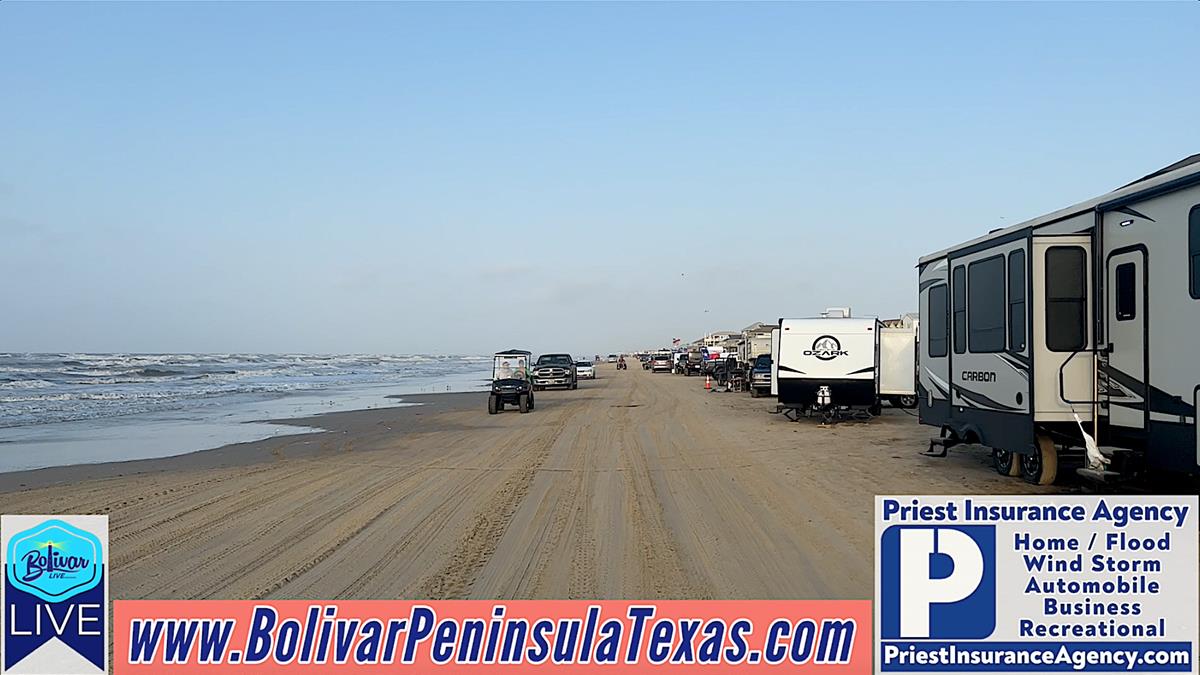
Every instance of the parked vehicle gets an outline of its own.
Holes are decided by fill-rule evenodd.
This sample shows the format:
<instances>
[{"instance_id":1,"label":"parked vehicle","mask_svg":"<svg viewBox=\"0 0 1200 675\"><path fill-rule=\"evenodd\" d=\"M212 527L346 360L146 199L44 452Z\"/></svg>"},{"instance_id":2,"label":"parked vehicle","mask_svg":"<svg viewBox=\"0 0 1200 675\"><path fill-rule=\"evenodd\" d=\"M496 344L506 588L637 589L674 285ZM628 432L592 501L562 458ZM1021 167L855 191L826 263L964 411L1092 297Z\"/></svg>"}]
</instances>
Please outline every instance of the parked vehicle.
<instances>
[{"instance_id":1,"label":"parked vehicle","mask_svg":"<svg viewBox=\"0 0 1200 675\"><path fill-rule=\"evenodd\" d=\"M773 363L770 352L765 354L759 354L756 358L751 369L749 388L752 397L756 398L770 394L772 386L772 365Z\"/></svg>"},{"instance_id":2,"label":"parked vehicle","mask_svg":"<svg viewBox=\"0 0 1200 675\"><path fill-rule=\"evenodd\" d=\"M670 372L673 366L671 353L667 352L658 352L652 355L649 363L651 372Z\"/></svg>"},{"instance_id":3,"label":"parked vehicle","mask_svg":"<svg viewBox=\"0 0 1200 675\"><path fill-rule=\"evenodd\" d=\"M607 362L610 363L616 363L618 360L618 355L614 354L609 354L607 357Z\"/></svg>"},{"instance_id":4,"label":"parked vehicle","mask_svg":"<svg viewBox=\"0 0 1200 675\"><path fill-rule=\"evenodd\" d=\"M723 365L727 357L723 352L722 347L709 347L705 354L705 359L701 366L701 373L708 376L714 376L718 364Z\"/></svg>"},{"instance_id":5,"label":"parked vehicle","mask_svg":"<svg viewBox=\"0 0 1200 675\"><path fill-rule=\"evenodd\" d=\"M879 329L879 394L882 399L890 402L893 407L904 408L915 408L917 404L916 382L917 366L917 338L919 322L914 314L910 314L894 321L884 322Z\"/></svg>"},{"instance_id":6,"label":"parked vehicle","mask_svg":"<svg viewBox=\"0 0 1200 675\"><path fill-rule=\"evenodd\" d=\"M806 416L817 412L827 420L849 415L880 414L879 381L879 320L872 318L822 318L780 319L779 354L776 371L780 407Z\"/></svg>"},{"instance_id":7,"label":"parked vehicle","mask_svg":"<svg viewBox=\"0 0 1200 675\"><path fill-rule=\"evenodd\" d=\"M534 399L529 368L530 352L522 350L511 349L494 354L494 359L491 390L488 400L488 414L496 414L504 410L504 405L516 405L522 414L534 409Z\"/></svg>"},{"instance_id":8,"label":"parked vehicle","mask_svg":"<svg viewBox=\"0 0 1200 675\"><path fill-rule=\"evenodd\" d=\"M535 390L544 389L548 387L560 387L571 389L577 389L577 375L574 361L570 354L560 353L558 354L544 354L539 356L533 368L532 377L532 383Z\"/></svg>"},{"instance_id":9,"label":"parked vehicle","mask_svg":"<svg viewBox=\"0 0 1200 675\"><path fill-rule=\"evenodd\" d=\"M703 367L707 359L707 350L702 347L692 347L687 350L685 359L681 359L681 365L684 375L689 376L702 374Z\"/></svg>"},{"instance_id":10,"label":"parked vehicle","mask_svg":"<svg viewBox=\"0 0 1200 675\"><path fill-rule=\"evenodd\" d=\"M961 441L990 445L996 471L1042 485L1054 481L1062 454L1080 462L1079 474L1094 480L1117 480L1154 472L1200 475L1196 417L1200 396L1200 362L1195 353L1200 319L1200 155L1194 155L1107 194L923 257L919 261L921 367L918 381L920 422L941 428L941 437L930 443L946 449Z\"/></svg>"},{"instance_id":11,"label":"parked vehicle","mask_svg":"<svg viewBox=\"0 0 1200 675\"><path fill-rule=\"evenodd\" d=\"M744 328L742 332L737 354L739 362L750 369L756 361L758 356L765 354L769 355L771 348L771 333L773 326L769 324L757 323Z\"/></svg>"},{"instance_id":12,"label":"parked vehicle","mask_svg":"<svg viewBox=\"0 0 1200 675\"><path fill-rule=\"evenodd\" d=\"M687 352L681 352L673 353L673 365L672 372L675 374L684 374L686 369Z\"/></svg>"},{"instance_id":13,"label":"parked vehicle","mask_svg":"<svg viewBox=\"0 0 1200 675\"><path fill-rule=\"evenodd\" d=\"M595 379L595 370L592 362L588 361L579 361L575 363L577 379Z\"/></svg>"}]
</instances>

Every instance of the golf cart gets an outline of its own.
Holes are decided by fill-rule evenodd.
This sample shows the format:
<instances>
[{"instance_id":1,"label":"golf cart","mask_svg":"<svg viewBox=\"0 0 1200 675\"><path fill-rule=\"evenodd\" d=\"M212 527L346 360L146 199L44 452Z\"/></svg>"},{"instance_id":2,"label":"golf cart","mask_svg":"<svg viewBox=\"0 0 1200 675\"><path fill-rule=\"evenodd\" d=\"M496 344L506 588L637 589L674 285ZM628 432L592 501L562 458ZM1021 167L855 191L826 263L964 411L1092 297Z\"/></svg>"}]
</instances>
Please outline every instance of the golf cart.
<instances>
[{"instance_id":1,"label":"golf cart","mask_svg":"<svg viewBox=\"0 0 1200 675\"><path fill-rule=\"evenodd\" d=\"M488 403L488 414L496 414L504 409L505 404L516 405L522 414L534 409L534 396L530 382L530 372L529 368L531 352L514 349L498 352L494 355L493 376Z\"/></svg>"}]
</instances>

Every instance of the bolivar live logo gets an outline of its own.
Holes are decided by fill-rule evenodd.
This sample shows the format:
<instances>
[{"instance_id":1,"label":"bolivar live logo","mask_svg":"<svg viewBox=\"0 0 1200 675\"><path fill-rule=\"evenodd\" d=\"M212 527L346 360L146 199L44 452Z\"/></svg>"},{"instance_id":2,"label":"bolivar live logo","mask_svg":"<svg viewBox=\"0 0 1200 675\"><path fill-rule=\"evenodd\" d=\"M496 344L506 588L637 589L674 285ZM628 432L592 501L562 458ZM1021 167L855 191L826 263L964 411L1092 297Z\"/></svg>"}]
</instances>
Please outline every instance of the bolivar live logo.
<instances>
[{"instance_id":1,"label":"bolivar live logo","mask_svg":"<svg viewBox=\"0 0 1200 675\"><path fill-rule=\"evenodd\" d=\"M5 515L0 520L0 550L3 556L4 580L0 603L3 607L3 656L0 673L74 675L106 672L108 634L107 627L107 552L108 516L43 516Z\"/></svg>"}]
</instances>

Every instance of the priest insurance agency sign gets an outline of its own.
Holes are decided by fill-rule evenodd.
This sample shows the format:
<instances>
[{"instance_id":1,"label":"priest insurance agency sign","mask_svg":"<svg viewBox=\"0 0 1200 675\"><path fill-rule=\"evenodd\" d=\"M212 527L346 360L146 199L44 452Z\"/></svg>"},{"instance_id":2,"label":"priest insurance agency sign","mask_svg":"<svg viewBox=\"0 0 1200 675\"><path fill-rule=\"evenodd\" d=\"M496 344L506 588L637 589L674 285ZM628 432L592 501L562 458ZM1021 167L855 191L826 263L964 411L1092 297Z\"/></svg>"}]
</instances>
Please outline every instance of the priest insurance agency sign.
<instances>
[{"instance_id":1,"label":"priest insurance agency sign","mask_svg":"<svg viewBox=\"0 0 1200 675\"><path fill-rule=\"evenodd\" d=\"M875 619L877 672L1196 672L1198 597L1198 498L1194 496L1012 496L882 496L876 498Z\"/></svg>"},{"instance_id":2,"label":"priest insurance agency sign","mask_svg":"<svg viewBox=\"0 0 1200 675\"><path fill-rule=\"evenodd\" d=\"M0 515L0 554L3 562L4 576L0 599L4 614L0 618L0 674L30 674L81 675L106 672L108 641L108 516L81 515L39 516Z\"/></svg>"}]
</instances>

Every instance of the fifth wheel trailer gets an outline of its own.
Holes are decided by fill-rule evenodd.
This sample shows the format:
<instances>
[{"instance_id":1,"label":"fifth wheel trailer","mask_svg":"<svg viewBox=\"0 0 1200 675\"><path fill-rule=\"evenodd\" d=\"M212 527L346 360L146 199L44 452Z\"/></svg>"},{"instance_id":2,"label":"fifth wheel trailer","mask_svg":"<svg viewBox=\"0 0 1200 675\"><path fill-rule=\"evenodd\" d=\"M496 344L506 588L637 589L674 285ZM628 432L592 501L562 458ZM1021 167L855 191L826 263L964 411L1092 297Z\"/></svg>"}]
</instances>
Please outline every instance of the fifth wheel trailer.
<instances>
[{"instance_id":1,"label":"fifth wheel trailer","mask_svg":"<svg viewBox=\"0 0 1200 675\"><path fill-rule=\"evenodd\" d=\"M1089 479L1112 480L1153 472L1200 474L1196 420L1200 375L1196 335L1200 327L1200 155L1194 155L1104 195L923 257L919 260L920 330L919 416L922 423L940 427L942 438L933 441L948 448L958 442L977 442L991 447L996 471L1046 485L1056 478L1060 455L1078 457L1091 435L1099 449L1078 471Z\"/></svg>"}]
</instances>

